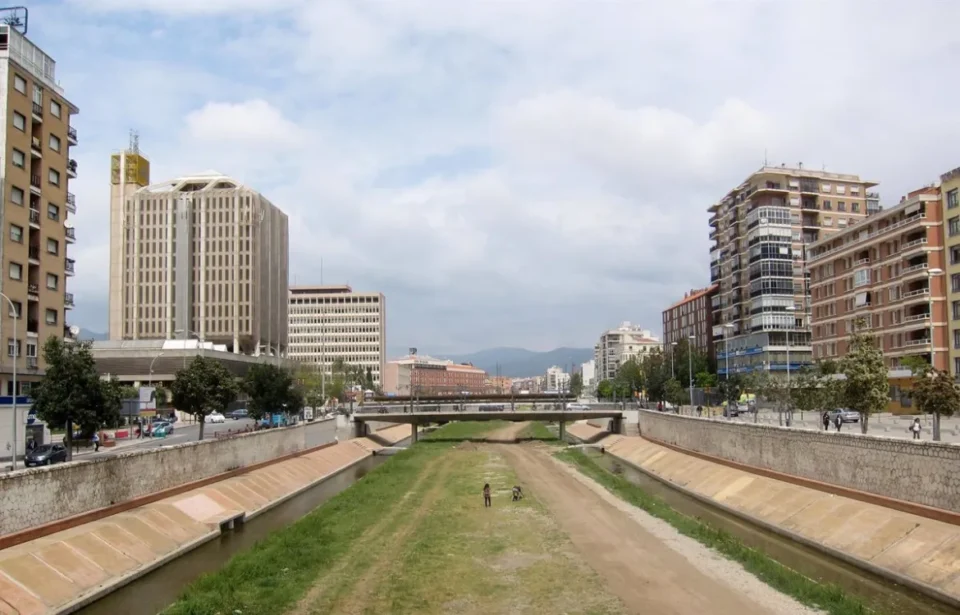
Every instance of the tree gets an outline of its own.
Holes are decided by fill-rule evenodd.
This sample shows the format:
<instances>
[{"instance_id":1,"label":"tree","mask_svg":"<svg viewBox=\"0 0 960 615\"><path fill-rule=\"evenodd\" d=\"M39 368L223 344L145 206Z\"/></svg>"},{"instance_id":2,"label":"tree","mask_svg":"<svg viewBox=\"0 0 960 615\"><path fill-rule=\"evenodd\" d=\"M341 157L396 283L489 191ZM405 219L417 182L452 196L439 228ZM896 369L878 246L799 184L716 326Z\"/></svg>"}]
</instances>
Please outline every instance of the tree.
<instances>
[{"instance_id":1,"label":"tree","mask_svg":"<svg viewBox=\"0 0 960 615\"><path fill-rule=\"evenodd\" d=\"M659 402L664 400L666 395L666 384L670 377L670 367L668 362L662 351L655 350L646 354L641 363L641 370L648 399Z\"/></svg>"},{"instance_id":2,"label":"tree","mask_svg":"<svg viewBox=\"0 0 960 615\"><path fill-rule=\"evenodd\" d=\"M297 378L298 387L303 397L305 405L319 410L325 403L324 393L321 387L322 378L319 372L318 366L309 364L300 364L297 374Z\"/></svg>"},{"instance_id":3,"label":"tree","mask_svg":"<svg viewBox=\"0 0 960 615\"><path fill-rule=\"evenodd\" d=\"M597 395L598 399L608 399L613 397L613 383L609 380L605 379L600 381L597 386Z\"/></svg>"},{"instance_id":4,"label":"tree","mask_svg":"<svg viewBox=\"0 0 960 615\"><path fill-rule=\"evenodd\" d=\"M861 432L867 434L869 415L884 411L889 401L889 390L888 371L884 361L882 352L877 346L873 337L864 331L866 321L861 318L856 321L850 340L848 353L839 363L840 370L846 378L842 381L840 399L844 406L860 413Z\"/></svg>"},{"instance_id":5,"label":"tree","mask_svg":"<svg viewBox=\"0 0 960 615\"><path fill-rule=\"evenodd\" d=\"M302 402L304 396L298 389L295 393L294 381L289 371L271 363L257 363L249 369L244 378L242 388L249 398L248 407L252 418L259 420L265 416L277 412L287 413L291 411L299 411L302 405L296 405L298 400Z\"/></svg>"},{"instance_id":6,"label":"tree","mask_svg":"<svg viewBox=\"0 0 960 615\"><path fill-rule=\"evenodd\" d=\"M187 368L179 370L170 388L174 405L180 410L196 417L200 425L199 439L203 441L204 433L205 417L214 412L224 412L230 403L237 398L238 386L232 374L217 360L198 355L190 363Z\"/></svg>"},{"instance_id":7,"label":"tree","mask_svg":"<svg viewBox=\"0 0 960 615\"><path fill-rule=\"evenodd\" d=\"M687 339L681 339L673 349L675 374L676 379L684 388L688 388L690 384L690 366L692 362L693 373L695 382L698 374L702 372L709 373L709 361L707 356L697 348L689 343Z\"/></svg>"},{"instance_id":8,"label":"tree","mask_svg":"<svg viewBox=\"0 0 960 615\"><path fill-rule=\"evenodd\" d=\"M120 387L116 381L105 381L100 379L88 343L65 344L62 339L52 336L44 344L43 355L47 365L45 376L33 389L33 406L39 418L49 425L65 426L68 458L72 458L73 424L78 425L82 433L90 434L107 424L116 424L119 418L120 402Z\"/></svg>"},{"instance_id":9,"label":"tree","mask_svg":"<svg viewBox=\"0 0 960 615\"><path fill-rule=\"evenodd\" d=\"M368 366L365 373L364 384L365 390L372 390L375 388L375 384L372 371L372 367Z\"/></svg>"},{"instance_id":10,"label":"tree","mask_svg":"<svg viewBox=\"0 0 960 615\"><path fill-rule=\"evenodd\" d=\"M960 391L955 383L948 373L934 368L924 362L926 367L917 365L916 378L912 391L912 397L921 413L933 414L933 441L940 441L941 437L940 426L940 419L942 415L951 416L960 411Z\"/></svg>"},{"instance_id":11,"label":"tree","mask_svg":"<svg viewBox=\"0 0 960 615\"><path fill-rule=\"evenodd\" d=\"M716 387L718 382L716 374L705 371L695 373L694 384L696 387L704 389Z\"/></svg>"},{"instance_id":12,"label":"tree","mask_svg":"<svg viewBox=\"0 0 960 615\"><path fill-rule=\"evenodd\" d=\"M725 403L730 404L738 402L744 390L744 384L743 377L737 373L720 380L719 387L721 396Z\"/></svg>"},{"instance_id":13,"label":"tree","mask_svg":"<svg viewBox=\"0 0 960 615\"><path fill-rule=\"evenodd\" d=\"M687 391L677 379L668 379L664 385L664 391L663 393L665 400L677 406L683 405L684 399L689 396Z\"/></svg>"},{"instance_id":14,"label":"tree","mask_svg":"<svg viewBox=\"0 0 960 615\"><path fill-rule=\"evenodd\" d=\"M915 376L925 375L931 367L929 362L921 356L914 355L903 357L900 361L901 368L908 370Z\"/></svg>"},{"instance_id":15,"label":"tree","mask_svg":"<svg viewBox=\"0 0 960 615\"><path fill-rule=\"evenodd\" d=\"M583 378L581 373L577 372L572 374L570 380L569 388L571 395L575 398L579 398L583 391Z\"/></svg>"},{"instance_id":16,"label":"tree","mask_svg":"<svg viewBox=\"0 0 960 615\"><path fill-rule=\"evenodd\" d=\"M644 377L639 364L636 359L632 358L620 365L615 382L618 396L622 398L632 398L643 389Z\"/></svg>"}]
</instances>

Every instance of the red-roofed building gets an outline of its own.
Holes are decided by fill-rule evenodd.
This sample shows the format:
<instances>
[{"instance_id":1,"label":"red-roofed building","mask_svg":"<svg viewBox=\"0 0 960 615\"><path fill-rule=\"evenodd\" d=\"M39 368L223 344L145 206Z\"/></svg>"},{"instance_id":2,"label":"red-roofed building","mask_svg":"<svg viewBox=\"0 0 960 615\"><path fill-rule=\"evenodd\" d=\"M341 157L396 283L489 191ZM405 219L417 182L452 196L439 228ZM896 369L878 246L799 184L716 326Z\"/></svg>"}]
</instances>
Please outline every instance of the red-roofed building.
<instances>
[{"instance_id":1,"label":"red-roofed building","mask_svg":"<svg viewBox=\"0 0 960 615\"><path fill-rule=\"evenodd\" d=\"M665 346L694 336L693 345L708 356L712 364L716 358L713 340L713 309L712 302L718 291L718 286L714 285L703 289L695 289L685 294L684 298L662 312L664 339Z\"/></svg>"}]
</instances>

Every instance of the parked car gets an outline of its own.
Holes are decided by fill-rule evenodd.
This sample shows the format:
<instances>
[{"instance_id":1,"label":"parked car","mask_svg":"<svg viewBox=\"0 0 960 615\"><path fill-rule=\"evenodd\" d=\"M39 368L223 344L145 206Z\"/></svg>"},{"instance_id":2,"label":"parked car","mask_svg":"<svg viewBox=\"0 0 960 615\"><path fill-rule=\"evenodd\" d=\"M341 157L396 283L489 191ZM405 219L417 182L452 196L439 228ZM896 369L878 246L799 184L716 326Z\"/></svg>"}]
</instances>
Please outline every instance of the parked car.
<instances>
[{"instance_id":1,"label":"parked car","mask_svg":"<svg viewBox=\"0 0 960 615\"><path fill-rule=\"evenodd\" d=\"M158 435L157 432L159 430L163 430L165 436L173 433L174 429L173 423L165 420L157 421L158 422L153 423L152 430L153 435Z\"/></svg>"},{"instance_id":2,"label":"parked car","mask_svg":"<svg viewBox=\"0 0 960 615\"><path fill-rule=\"evenodd\" d=\"M234 420L239 420L248 418L249 414L247 409L237 409L228 413L228 417Z\"/></svg>"},{"instance_id":3,"label":"parked car","mask_svg":"<svg viewBox=\"0 0 960 615\"><path fill-rule=\"evenodd\" d=\"M860 419L859 413L849 409L842 408L831 411L829 414L831 421L835 421L837 416L840 415L841 421L843 423L859 423Z\"/></svg>"},{"instance_id":4,"label":"parked car","mask_svg":"<svg viewBox=\"0 0 960 615\"><path fill-rule=\"evenodd\" d=\"M44 465L49 465L55 463L66 462L67 458L67 452L65 447L61 444L44 444L28 452L25 457L25 466L30 467Z\"/></svg>"},{"instance_id":5,"label":"parked car","mask_svg":"<svg viewBox=\"0 0 960 615\"><path fill-rule=\"evenodd\" d=\"M224 415L218 412L214 412L205 416L205 422L210 423L224 423L225 419Z\"/></svg>"}]
</instances>

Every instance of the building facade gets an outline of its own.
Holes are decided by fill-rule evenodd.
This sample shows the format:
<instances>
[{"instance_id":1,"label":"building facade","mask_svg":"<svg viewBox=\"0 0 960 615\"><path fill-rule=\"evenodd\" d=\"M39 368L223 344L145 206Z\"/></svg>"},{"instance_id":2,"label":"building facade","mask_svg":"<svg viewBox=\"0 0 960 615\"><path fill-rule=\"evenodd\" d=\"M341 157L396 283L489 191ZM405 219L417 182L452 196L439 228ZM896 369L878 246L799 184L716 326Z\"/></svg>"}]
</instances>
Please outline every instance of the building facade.
<instances>
[{"instance_id":1,"label":"building facade","mask_svg":"<svg viewBox=\"0 0 960 615\"><path fill-rule=\"evenodd\" d=\"M70 337L66 314L74 307L73 294L67 291L69 278L75 274L75 260L69 256L69 247L77 240L71 217L76 211L75 197L70 191L70 180L77 178L77 163L71 156L71 148L79 142L70 119L79 111L66 97L57 80L55 61L11 25L3 23L0 27L0 80L7 85L0 95L1 114L8 119L0 127L0 139L4 143L0 175L4 204L0 214L3 230L0 252L3 263L0 291L9 298L12 306L4 301L0 323L6 343L0 362L0 395L14 395L12 373L15 360L17 368L17 394L28 395L33 384L41 379L46 368L42 355L42 345L50 337ZM23 440L15 444L21 453Z\"/></svg>"},{"instance_id":2,"label":"building facade","mask_svg":"<svg viewBox=\"0 0 960 615\"><path fill-rule=\"evenodd\" d=\"M437 359L423 355L409 355L399 359L387 362L384 369L383 392L388 395L416 396L474 394L481 394L485 392L487 377L486 371L471 365L454 363L453 361Z\"/></svg>"},{"instance_id":3,"label":"building facade","mask_svg":"<svg viewBox=\"0 0 960 615\"><path fill-rule=\"evenodd\" d=\"M594 391L597 383L596 376L596 359L591 360L583 363L580 368L584 393Z\"/></svg>"},{"instance_id":4,"label":"building facade","mask_svg":"<svg viewBox=\"0 0 960 615\"><path fill-rule=\"evenodd\" d=\"M657 349L662 349L662 342L653 335L650 330L643 329L628 322L624 322L617 328L604 332L594 350L597 381L608 380L615 378L621 365L631 359L641 360L647 354Z\"/></svg>"},{"instance_id":5,"label":"building facade","mask_svg":"<svg viewBox=\"0 0 960 615\"><path fill-rule=\"evenodd\" d=\"M141 187L150 177L143 157L135 150L114 156L111 197L110 336L113 340L172 339L194 337L226 346L230 352L257 355L262 353L285 356L288 343L288 217L258 192L214 170Z\"/></svg>"},{"instance_id":6,"label":"building facade","mask_svg":"<svg viewBox=\"0 0 960 615\"><path fill-rule=\"evenodd\" d=\"M683 299L664 310L662 315L663 323L664 343L668 345L692 338L692 345L707 357L712 365L716 359L713 336L713 311L712 302L717 293L718 286L714 285L703 289L690 290Z\"/></svg>"},{"instance_id":7,"label":"building facade","mask_svg":"<svg viewBox=\"0 0 960 615\"><path fill-rule=\"evenodd\" d=\"M849 337L858 325L876 334L890 370L899 369L904 358L917 356L941 369L948 369L949 356L946 281L943 274L945 266L943 208L939 187L928 187L910 193L895 207L887 209L855 225L807 246L807 265L810 276L814 359L839 359L847 354Z\"/></svg>"},{"instance_id":8,"label":"building facade","mask_svg":"<svg viewBox=\"0 0 960 615\"><path fill-rule=\"evenodd\" d=\"M544 378L544 392L564 392L569 390L571 374L565 372L564 369L558 366L552 366L546 370Z\"/></svg>"},{"instance_id":9,"label":"building facade","mask_svg":"<svg viewBox=\"0 0 960 615\"><path fill-rule=\"evenodd\" d=\"M853 175L782 167L763 167L709 208L713 248L710 255L711 282L719 287L712 301L718 374L741 373L757 370L784 371L788 370L787 345L789 340L789 369L796 370L812 362L807 281L805 275L805 246L851 226L879 209L879 196L869 191L875 184Z\"/></svg>"},{"instance_id":10,"label":"building facade","mask_svg":"<svg viewBox=\"0 0 960 615\"><path fill-rule=\"evenodd\" d=\"M947 301L949 320L949 369L955 378L960 377L960 167L942 175L940 187L943 213L945 245L946 275Z\"/></svg>"},{"instance_id":11,"label":"building facade","mask_svg":"<svg viewBox=\"0 0 960 615\"><path fill-rule=\"evenodd\" d=\"M384 294L375 292L354 292L350 286L292 286L289 291L289 357L294 360L315 365L327 374L331 374L333 364L339 360L346 364L360 367L371 372L375 384L381 387L386 359L386 319Z\"/></svg>"}]
</instances>

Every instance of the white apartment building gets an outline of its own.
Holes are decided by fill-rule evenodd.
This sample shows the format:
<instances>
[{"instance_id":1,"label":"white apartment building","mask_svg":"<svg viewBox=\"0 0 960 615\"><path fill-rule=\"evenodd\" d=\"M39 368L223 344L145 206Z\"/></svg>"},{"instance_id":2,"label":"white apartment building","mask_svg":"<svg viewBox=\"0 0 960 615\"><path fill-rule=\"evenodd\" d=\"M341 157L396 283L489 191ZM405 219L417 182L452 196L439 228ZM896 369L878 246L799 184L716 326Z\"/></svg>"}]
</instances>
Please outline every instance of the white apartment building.
<instances>
[{"instance_id":1,"label":"white apartment building","mask_svg":"<svg viewBox=\"0 0 960 615\"><path fill-rule=\"evenodd\" d=\"M329 375L333 364L338 359L347 364L370 369L376 386L382 386L386 354L385 296L380 292L355 292L349 285L330 286L294 286L289 289L289 326L290 342L288 358L319 366Z\"/></svg>"},{"instance_id":2,"label":"white apartment building","mask_svg":"<svg viewBox=\"0 0 960 615\"><path fill-rule=\"evenodd\" d=\"M149 185L149 164L133 144L130 149L112 157L109 321L111 340L176 339L195 338L224 345L233 353L253 355L264 353L283 356L287 351L288 217L258 192L218 172L210 171Z\"/></svg>"},{"instance_id":3,"label":"white apartment building","mask_svg":"<svg viewBox=\"0 0 960 615\"><path fill-rule=\"evenodd\" d=\"M591 360L586 362L581 365L581 374L583 387L584 391L593 391L597 383L596 376L596 359Z\"/></svg>"},{"instance_id":4,"label":"white apartment building","mask_svg":"<svg viewBox=\"0 0 960 615\"><path fill-rule=\"evenodd\" d=\"M558 366L553 366L547 369L544 378L544 391L549 392L561 392L569 390L571 376Z\"/></svg>"},{"instance_id":5,"label":"white apartment building","mask_svg":"<svg viewBox=\"0 0 960 615\"><path fill-rule=\"evenodd\" d=\"M621 365L631 359L641 360L647 354L657 349L662 349L662 342L652 334L650 330L643 329L628 322L623 322L618 328L609 330L602 334L598 343L595 347L595 355L596 377L597 381L614 379Z\"/></svg>"}]
</instances>

